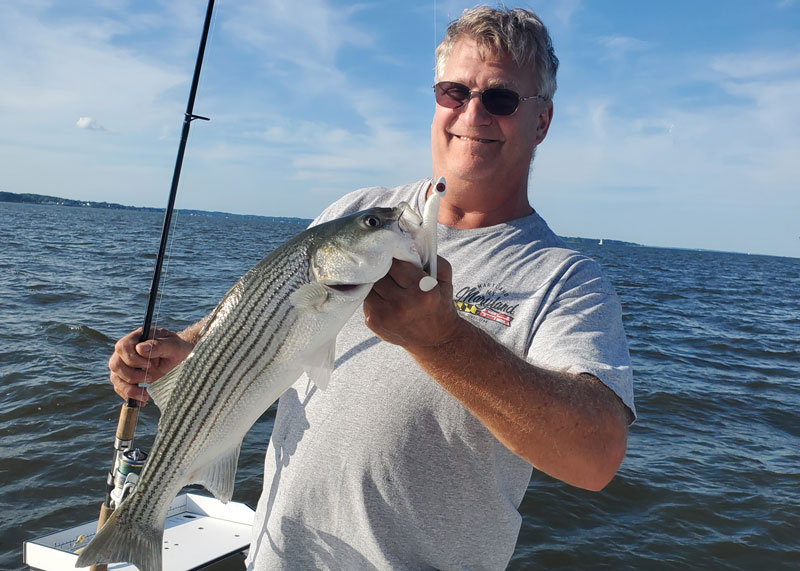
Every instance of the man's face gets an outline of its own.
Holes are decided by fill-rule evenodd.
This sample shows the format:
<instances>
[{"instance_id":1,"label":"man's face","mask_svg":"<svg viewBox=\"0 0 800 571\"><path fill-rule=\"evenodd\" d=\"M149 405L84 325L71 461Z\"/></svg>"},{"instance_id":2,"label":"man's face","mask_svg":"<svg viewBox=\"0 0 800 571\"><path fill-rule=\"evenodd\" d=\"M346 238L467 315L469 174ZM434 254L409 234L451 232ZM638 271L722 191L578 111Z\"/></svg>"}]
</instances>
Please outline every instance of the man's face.
<instances>
[{"instance_id":1,"label":"man's face","mask_svg":"<svg viewBox=\"0 0 800 571\"><path fill-rule=\"evenodd\" d=\"M513 187L516 191L526 188L529 169L535 147L544 139L552 116L552 104L535 99L521 102L512 116L495 116L486 111L478 97L474 96L460 108L452 109L436 105L431 132L434 176L447 176L448 182L491 183L492 188ZM481 91L490 87L501 87L513 90L523 97L537 95L535 82L530 73L522 73L508 55L489 52L482 58L475 40L463 38L456 42L438 81L452 81L464 84L471 90Z\"/></svg>"}]
</instances>

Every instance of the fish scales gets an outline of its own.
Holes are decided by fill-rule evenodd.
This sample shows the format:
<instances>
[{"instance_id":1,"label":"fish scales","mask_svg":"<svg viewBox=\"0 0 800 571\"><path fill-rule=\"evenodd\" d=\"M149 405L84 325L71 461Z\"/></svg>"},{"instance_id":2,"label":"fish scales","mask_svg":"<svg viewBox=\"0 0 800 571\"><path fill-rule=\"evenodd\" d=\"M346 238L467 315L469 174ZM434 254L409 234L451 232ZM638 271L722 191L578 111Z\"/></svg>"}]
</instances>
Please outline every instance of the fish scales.
<instances>
[{"instance_id":1,"label":"fish scales","mask_svg":"<svg viewBox=\"0 0 800 571\"><path fill-rule=\"evenodd\" d=\"M185 462L196 447L189 447L189 443L196 442L200 432L198 420L208 413L209 403L218 400L226 386L225 382L209 385L205 383L193 383L186 386L185 394L175 393L180 399L171 400L171 405L182 404L176 410L165 411L162 421L164 426L159 425L159 436L163 433L173 435L161 454L153 458L141 475L140 484L146 485L151 474L162 474L165 462ZM243 315L245 319L233 330L227 343L219 343L216 350L206 359L193 359L189 361L187 373L196 378L203 378L208 375L219 375L221 379L229 375L224 372L239 357L238 366L250 364L238 354L229 351L234 339L250 326L254 326L257 320L252 318L256 313L250 309L267 299L267 307L274 311L263 322L265 330L280 306L279 302L288 298L288 293L282 291L280 296L272 293L270 288L275 280L280 280L283 267L278 267L272 281L267 281L253 291L251 295L242 297L239 304L232 313ZM153 511L144 509L148 504L140 504L130 511L130 518L136 520L148 516ZM214 422L205 424L207 434L216 428ZM257 348L250 346L251 355L258 355ZM235 320L236 316L228 314L222 319ZM216 418L228 411L224 409L219 412ZM154 449L160 449L158 440L154 445ZM227 355L228 359L224 363L219 361ZM205 363L209 361L214 361L209 368ZM255 335L252 339L258 339L260 335ZM278 351L265 351L271 354ZM237 385L242 383L243 379L238 381ZM235 369L230 374L238 373ZM274 331L270 338L274 339Z\"/></svg>"},{"instance_id":2,"label":"fish scales","mask_svg":"<svg viewBox=\"0 0 800 571\"><path fill-rule=\"evenodd\" d=\"M339 330L369 292L373 283L388 273L393 258L424 265L425 240L420 229L421 219L403 203L394 208L374 208L309 229L272 252L238 281L211 314L192 353L182 364L149 387L162 415L151 454L134 491L113 514L80 556L76 567L99 563L131 562L142 571L161 570L161 542L168 506L182 486L200 481L224 502L231 498L240 441L259 416L306 370L311 380L325 388L333 366L333 343Z\"/></svg>"},{"instance_id":3,"label":"fish scales","mask_svg":"<svg viewBox=\"0 0 800 571\"><path fill-rule=\"evenodd\" d=\"M258 342L277 316L274 314L284 306L282 321L289 312L285 307L285 303L291 292L309 280L284 283L283 289L277 291L271 288L273 281L266 281L249 296L241 298L237 308L224 318L235 321L242 313L245 319L228 339L227 343L218 343L217 359L209 368L205 362L212 359L196 359L191 362L192 368L187 372L197 379L213 376L220 378L239 378L232 388L226 383L219 383L209 386L205 383L190 384L185 398L179 400L183 404L173 414L165 415L164 420L171 421L164 428L164 432L176 434L162 457L173 463L178 455L178 462L187 461L191 453L202 446L188 446L188 442L195 443L203 431L205 444L216 427L216 422L209 422L199 425L196 420L207 415L211 402L220 402L224 390L228 388L224 403L243 384L255 380L250 374L258 361L270 361L283 345L275 343L275 334L282 329L274 329L263 347ZM269 309L274 310L261 320L262 329L250 337L254 342L247 347L236 343L236 352L229 351L230 346L245 332L255 327L259 320L255 316ZM284 277L285 265L272 274L276 282ZM297 260L284 258L280 261L288 262L292 270L297 270ZM231 413L224 407L217 412L215 420ZM163 466L159 463L147 472L158 473ZM265 301L267 306L259 312L253 310L253 306L263 306ZM187 410L192 415L189 422L184 421ZM257 358L248 360L243 357L249 354ZM191 429L196 426L203 426L205 430ZM227 354L228 360L220 362ZM227 372L233 363L234 369ZM249 371L240 371L245 366ZM282 342L285 338L276 340Z\"/></svg>"},{"instance_id":4,"label":"fish scales","mask_svg":"<svg viewBox=\"0 0 800 571\"><path fill-rule=\"evenodd\" d=\"M270 290L271 282L264 282L263 286L254 291L252 295L242 297L237 308L231 313L243 313L245 317L245 322L237 321L239 327L231 333L227 342L220 340L216 345L216 349L209 357L214 356L218 358L213 365L205 368L210 374L222 374L230 368L230 363L235 362L241 367L250 363L245 358L248 354L262 357L269 356L272 352L257 347L259 340L263 338L265 332L276 318L276 313L285 302L289 294L283 290L279 296ZM253 340L252 344L247 346L233 341L240 338L244 331L253 330L256 322L255 316L259 315L263 316L261 320L262 328L249 338ZM239 374L239 370L235 369L224 374ZM220 392L226 388L222 386L212 387ZM235 315L226 316L229 321L237 319ZM260 311L256 311L253 306L259 306L264 307ZM234 351L229 350L234 344Z\"/></svg>"},{"instance_id":5,"label":"fish scales","mask_svg":"<svg viewBox=\"0 0 800 571\"><path fill-rule=\"evenodd\" d=\"M212 421L201 424L196 420L207 416L212 402L219 402L223 397L221 393L228 388L224 403L243 383L254 381L252 377L239 369L247 367L251 373L257 361L270 361L278 351L284 338L280 338L277 347L275 334L283 329L274 328L263 347L258 346L258 342L276 318L276 312L284 308L280 321L285 323L287 311L285 303L291 293L308 280L287 281L287 274L302 268L299 255L282 257L276 257L275 262L284 262L262 284L249 295L241 296L238 307L222 318L239 324L228 336L227 342L221 342L208 358L190 360L188 374L195 378L206 378L211 375L220 378L239 378L233 388L226 383L192 383L187 386L186 394L175 394L183 398L171 400L172 404L182 404L174 411L165 411L163 428L159 425L159 434L166 433L174 435L154 465L149 465L142 475L142 484L146 485L149 474L161 474L165 462L194 462L197 452L212 436L221 417L230 417L229 407L221 407ZM254 340L250 347L234 342L243 334L256 326L259 321L263 327L250 338ZM154 509L140 511L133 508L130 519L146 519ZM283 288L279 290L273 289L276 281L282 282ZM182 487L183 483L173 481L169 487ZM252 275L243 282L253 281L258 276ZM242 357L248 354L257 358L249 360ZM236 352L229 351L231 345L235 345ZM173 490L164 488L165 496ZM265 318L257 319L271 309ZM260 312L253 309L259 306L263 307ZM202 439L201 445L197 446L198 439ZM227 372L233 363L234 369ZM153 448L159 448L157 441ZM186 414L191 415L187 422ZM243 316L243 320L236 319Z\"/></svg>"}]
</instances>

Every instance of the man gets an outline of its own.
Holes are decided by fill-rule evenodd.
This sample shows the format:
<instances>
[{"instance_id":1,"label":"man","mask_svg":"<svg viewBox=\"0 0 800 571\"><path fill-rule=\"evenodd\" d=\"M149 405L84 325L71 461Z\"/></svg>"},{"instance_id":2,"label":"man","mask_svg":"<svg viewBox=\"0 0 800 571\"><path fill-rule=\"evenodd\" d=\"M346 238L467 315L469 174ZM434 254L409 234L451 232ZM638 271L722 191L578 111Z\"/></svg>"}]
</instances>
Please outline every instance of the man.
<instances>
[{"instance_id":1,"label":"man","mask_svg":"<svg viewBox=\"0 0 800 571\"><path fill-rule=\"evenodd\" d=\"M317 391L303 376L281 399L266 459L264 489L258 507L248 566L257 569L504 569L513 552L522 519L517 510L535 468L574 486L599 491L611 480L625 454L627 426L634 416L630 365L617 296L594 262L566 248L528 203L528 175L536 146L544 140L552 118L557 64L546 29L531 11L481 8L469 10L449 26L446 38L437 49L436 104L431 133L434 178L392 189L365 189L348 195L324 211L317 223L374 205L393 205L404 199L421 211L432 180L445 175L448 187L439 211L439 286L426 293L417 287L423 272L409 263L395 261L388 275L376 284L359 313L343 329L338 340L337 370L328 391ZM152 377L160 376L192 350L200 326L136 346L133 333L119 342L110 362L112 383L123 397L147 398L132 383L141 382L148 346L157 362Z\"/></svg>"}]
</instances>

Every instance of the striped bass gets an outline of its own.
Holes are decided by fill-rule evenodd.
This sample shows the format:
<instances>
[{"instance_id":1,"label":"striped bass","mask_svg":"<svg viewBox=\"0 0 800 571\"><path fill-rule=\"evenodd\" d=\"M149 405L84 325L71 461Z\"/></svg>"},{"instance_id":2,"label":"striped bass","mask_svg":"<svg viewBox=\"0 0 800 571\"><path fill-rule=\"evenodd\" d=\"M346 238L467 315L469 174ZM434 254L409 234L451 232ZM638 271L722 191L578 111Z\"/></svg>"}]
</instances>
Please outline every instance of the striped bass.
<instances>
[{"instance_id":1,"label":"striped bass","mask_svg":"<svg viewBox=\"0 0 800 571\"><path fill-rule=\"evenodd\" d=\"M335 337L367 295L374 283L387 274L394 258L422 266L428 261L426 240L420 218L406 203L393 208L373 208L310 228L276 249L238 280L208 318L193 352L179 365L147 388L162 413L151 453L133 492L123 501L77 559L76 568L103 563L129 562L142 571L161 571L163 534L168 507L183 486L200 483L224 503L231 499L240 447L244 436L264 411L305 372L318 387L326 388L333 370Z\"/></svg>"}]
</instances>

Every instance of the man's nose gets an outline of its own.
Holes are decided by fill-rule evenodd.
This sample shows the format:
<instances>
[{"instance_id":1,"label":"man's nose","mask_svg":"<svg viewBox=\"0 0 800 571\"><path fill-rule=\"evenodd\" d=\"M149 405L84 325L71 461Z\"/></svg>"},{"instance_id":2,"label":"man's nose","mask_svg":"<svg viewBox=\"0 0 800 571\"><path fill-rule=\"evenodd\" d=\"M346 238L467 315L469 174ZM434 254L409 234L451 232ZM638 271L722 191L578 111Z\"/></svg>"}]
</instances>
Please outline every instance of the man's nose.
<instances>
[{"instance_id":1,"label":"man's nose","mask_svg":"<svg viewBox=\"0 0 800 571\"><path fill-rule=\"evenodd\" d=\"M462 106L462 113L470 119L475 121L479 124L487 124L491 122L492 116L486 109L481 100L481 96L480 92L471 92L468 100Z\"/></svg>"}]
</instances>

